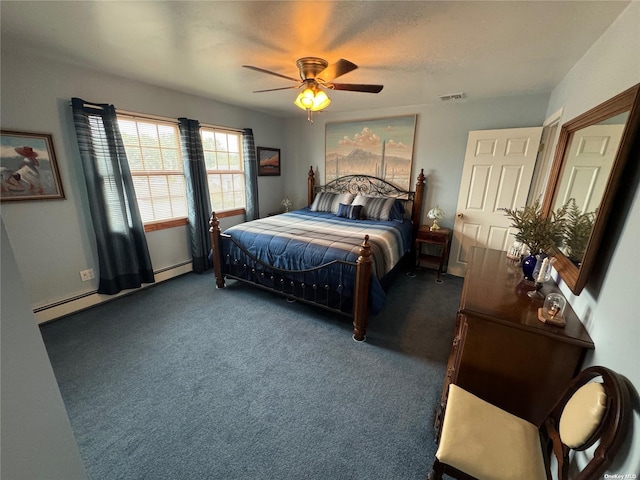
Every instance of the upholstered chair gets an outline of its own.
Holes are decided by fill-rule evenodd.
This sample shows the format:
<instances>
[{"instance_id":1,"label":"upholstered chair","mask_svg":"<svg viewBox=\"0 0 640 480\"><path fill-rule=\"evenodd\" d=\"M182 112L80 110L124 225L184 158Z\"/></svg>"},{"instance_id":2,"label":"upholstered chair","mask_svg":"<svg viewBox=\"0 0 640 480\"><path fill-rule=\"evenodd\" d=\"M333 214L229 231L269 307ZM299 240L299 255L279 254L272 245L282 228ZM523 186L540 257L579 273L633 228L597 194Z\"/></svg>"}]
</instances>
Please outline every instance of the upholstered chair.
<instances>
[{"instance_id":1,"label":"upholstered chair","mask_svg":"<svg viewBox=\"0 0 640 480\"><path fill-rule=\"evenodd\" d=\"M558 479L567 479L569 470L569 454L571 450L580 451L588 449L599 441L592 458L573 480L588 480L601 478L624 440L632 410L628 382L625 378L607 368L595 366L583 370L570 384L542 425L534 425L484 401L454 384L450 385L438 449L432 470L427 477L431 480L439 480L445 474L461 479L500 480L551 480L551 452L557 457Z\"/></svg>"}]
</instances>

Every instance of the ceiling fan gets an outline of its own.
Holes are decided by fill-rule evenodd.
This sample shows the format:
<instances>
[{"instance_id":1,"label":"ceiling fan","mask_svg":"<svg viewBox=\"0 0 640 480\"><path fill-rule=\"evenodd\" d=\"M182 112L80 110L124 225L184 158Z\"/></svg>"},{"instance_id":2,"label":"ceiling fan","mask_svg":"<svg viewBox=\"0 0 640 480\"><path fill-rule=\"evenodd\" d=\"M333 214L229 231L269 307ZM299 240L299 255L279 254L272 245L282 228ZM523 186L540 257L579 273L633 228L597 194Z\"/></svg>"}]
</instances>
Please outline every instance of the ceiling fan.
<instances>
[{"instance_id":1,"label":"ceiling fan","mask_svg":"<svg viewBox=\"0 0 640 480\"><path fill-rule=\"evenodd\" d=\"M295 85L284 87L254 91L254 93L291 89L303 89L294 102L299 108L307 111L307 119L312 123L311 112L321 110L327 107L331 101L323 89L339 90L372 93L378 93L383 89L383 85L334 83L333 80L358 68L355 64L342 58L330 66L326 60L315 57L304 57L297 60L296 64L299 70L299 79L250 65L242 65L246 68L282 78L295 82Z\"/></svg>"}]
</instances>

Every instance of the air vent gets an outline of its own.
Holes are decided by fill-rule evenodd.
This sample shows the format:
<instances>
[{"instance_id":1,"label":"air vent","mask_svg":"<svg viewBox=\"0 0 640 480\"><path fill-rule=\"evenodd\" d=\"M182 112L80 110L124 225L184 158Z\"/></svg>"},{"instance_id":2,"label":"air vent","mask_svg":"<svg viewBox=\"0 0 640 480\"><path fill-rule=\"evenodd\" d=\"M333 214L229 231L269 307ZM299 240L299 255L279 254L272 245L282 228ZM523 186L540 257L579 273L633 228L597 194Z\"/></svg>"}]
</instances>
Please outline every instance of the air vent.
<instances>
[{"instance_id":1,"label":"air vent","mask_svg":"<svg viewBox=\"0 0 640 480\"><path fill-rule=\"evenodd\" d=\"M443 101L455 101L462 100L464 97L464 92L459 92L461 93L457 93L444 95L439 96L439 98Z\"/></svg>"}]
</instances>

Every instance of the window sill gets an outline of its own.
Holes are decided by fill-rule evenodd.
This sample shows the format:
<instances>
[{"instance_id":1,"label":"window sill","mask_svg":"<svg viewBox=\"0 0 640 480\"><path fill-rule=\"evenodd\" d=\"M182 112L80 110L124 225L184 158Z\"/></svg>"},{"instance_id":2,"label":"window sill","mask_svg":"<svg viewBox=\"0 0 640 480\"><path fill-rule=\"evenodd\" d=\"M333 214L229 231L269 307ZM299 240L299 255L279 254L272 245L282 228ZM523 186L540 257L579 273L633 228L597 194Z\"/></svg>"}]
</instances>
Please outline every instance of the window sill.
<instances>
[{"instance_id":1,"label":"window sill","mask_svg":"<svg viewBox=\"0 0 640 480\"><path fill-rule=\"evenodd\" d=\"M187 225L189 223L187 218L175 218L177 219L162 220L160 221L148 222L144 224L144 231L147 232L155 231ZM246 214L245 213L245 208L223 211L215 214L217 218L223 218Z\"/></svg>"},{"instance_id":2,"label":"window sill","mask_svg":"<svg viewBox=\"0 0 640 480\"><path fill-rule=\"evenodd\" d=\"M239 215L243 215L245 214L245 210L246 209L242 208L241 209L229 210L227 211L215 212L217 218L223 218L235 216Z\"/></svg>"},{"instance_id":3,"label":"window sill","mask_svg":"<svg viewBox=\"0 0 640 480\"><path fill-rule=\"evenodd\" d=\"M149 222L144 224L144 231L148 232L166 229L185 225L189 224L187 218L178 218L176 219L165 220L159 221Z\"/></svg>"}]
</instances>

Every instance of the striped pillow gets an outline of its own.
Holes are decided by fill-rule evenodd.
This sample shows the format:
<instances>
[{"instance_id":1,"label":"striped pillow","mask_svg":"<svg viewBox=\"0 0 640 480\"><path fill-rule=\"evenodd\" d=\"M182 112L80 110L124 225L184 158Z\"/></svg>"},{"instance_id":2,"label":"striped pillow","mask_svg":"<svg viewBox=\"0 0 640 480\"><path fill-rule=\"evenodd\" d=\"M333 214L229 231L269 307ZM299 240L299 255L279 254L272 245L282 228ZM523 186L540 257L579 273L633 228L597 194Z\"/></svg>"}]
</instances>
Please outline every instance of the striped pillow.
<instances>
[{"instance_id":1,"label":"striped pillow","mask_svg":"<svg viewBox=\"0 0 640 480\"><path fill-rule=\"evenodd\" d=\"M340 203L346 204L348 205L352 203L354 196L349 193L340 194L331 192L318 192L310 207L310 211L337 213Z\"/></svg>"},{"instance_id":2,"label":"striped pillow","mask_svg":"<svg viewBox=\"0 0 640 480\"><path fill-rule=\"evenodd\" d=\"M363 207L362 205L348 205L340 202L337 214L338 217L342 217L350 219L357 220L360 218Z\"/></svg>"},{"instance_id":3,"label":"striped pillow","mask_svg":"<svg viewBox=\"0 0 640 480\"><path fill-rule=\"evenodd\" d=\"M390 216L391 210L397 200L394 198L361 196L357 196L352 204L355 205L363 205L363 217L372 220L380 220L387 221L391 219Z\"/></svg>"}]
</instances>

